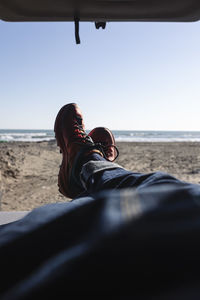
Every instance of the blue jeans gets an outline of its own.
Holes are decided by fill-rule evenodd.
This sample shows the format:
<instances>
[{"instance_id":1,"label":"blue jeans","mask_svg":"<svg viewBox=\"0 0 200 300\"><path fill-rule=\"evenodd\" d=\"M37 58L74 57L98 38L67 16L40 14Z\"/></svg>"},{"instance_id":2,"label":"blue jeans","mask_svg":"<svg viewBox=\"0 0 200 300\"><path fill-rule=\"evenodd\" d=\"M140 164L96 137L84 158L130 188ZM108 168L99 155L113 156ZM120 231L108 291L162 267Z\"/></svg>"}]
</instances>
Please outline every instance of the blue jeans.
<instances>
[{"instance_id":1,"label":"blue jeans","mask_svg":"<svg viewBox=\"0 0 200 300\"><path fill-rule=\"evenodd\" d=\"M71 202L50 204L34 210L23 219L7 225L0 226L0 263L2 276L0 288L0 299L28 299L45 298L72 299L76 296L92 296L95 300L107 296L117 299L190 299L194 300L199 299L200 291L199 283L200 279L200 244L199 240L200 232L200 186L183 182L169 175L160 172L144 174L130 172L117 165L107 162L98 155L94 155L85 161L81 171L80 180L87 191Z\"/></svg>"},{"instance_id":2,"label":"blue jeans","mask_svg":"<svg viewBox=\"0 0 200 300\"><path fill-rule=\"evenodd\" d=\"M184 185L187 184L170 175L166 173L161 172L157 172L146 174L138 173L130 171L125 170L124 168L117 164L106 161L104 158L97 154L93 154L88 157L86 161L83 165L80 175L80 180L82 184L86 191L85 195L87 194L96 193L105 190L112 190L128 188L141 189L154 186L163 185L170 185L174 184L179 185Z\"/></svg>"}]
</instances>

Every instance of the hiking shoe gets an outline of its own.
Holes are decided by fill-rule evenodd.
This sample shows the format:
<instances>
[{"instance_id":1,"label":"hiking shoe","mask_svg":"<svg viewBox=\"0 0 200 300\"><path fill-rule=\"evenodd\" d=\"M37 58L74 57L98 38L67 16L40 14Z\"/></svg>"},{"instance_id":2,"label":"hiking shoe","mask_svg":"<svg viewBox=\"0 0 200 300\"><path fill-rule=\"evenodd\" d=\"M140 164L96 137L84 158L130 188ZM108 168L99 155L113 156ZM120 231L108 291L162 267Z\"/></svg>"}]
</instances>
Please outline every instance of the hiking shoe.
<instances>
[{"instance_id":1,"label":"hiking shoe","mask_svg":"<svg viewBox=\"0 0 200 300\"><path fill-rule=\"evenodd\" d=\"M119 153L119 152L116 146L115 139L112 133L108 128L102 127L98 127L94 129L88 134L92 139L95 144L100 144L102 147L104 154L104 156L107 160L112 162L118 157Z\"/></svg>"},{"instance_id":2,"label":"hiking shoe","mask_svg":"<svg viewBox=\"0 0 200 300\"><path fill-rule=\"evenodd\" d=\"M57 143L63 156L58 177L58 182L59 190L64 196L72 198L75 197L84 190L80 182L79 178L80 170L82 166L81 163L83 156L92 153L97 153L103 156L102 152L98 148L94 143L91 137L86 134L82 114L77 104L71 103L62 107L58 113L55 121L54 130Z\"/></svg>"}]
</instances>

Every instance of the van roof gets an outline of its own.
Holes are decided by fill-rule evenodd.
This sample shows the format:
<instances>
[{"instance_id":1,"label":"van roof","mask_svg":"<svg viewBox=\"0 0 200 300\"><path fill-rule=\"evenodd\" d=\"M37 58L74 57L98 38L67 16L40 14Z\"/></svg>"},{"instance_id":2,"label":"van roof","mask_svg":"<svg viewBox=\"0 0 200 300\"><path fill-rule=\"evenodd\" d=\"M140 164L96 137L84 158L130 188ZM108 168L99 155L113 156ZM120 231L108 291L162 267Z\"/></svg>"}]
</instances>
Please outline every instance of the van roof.
<instances>
[{"instance_id":1,"label":"van roof","mask_svg":"<svg viewBox=\"0 0 200 300\"><path fill-rule=\"evenodd\" d=\"M0 0L0 19L7 21L73 21L76 17L81 21L92 21L96 22L103 21L101 22L112 21L195 21L200 20L200 0L119 0L58 0Z\"/></svg>"}]
</instances>

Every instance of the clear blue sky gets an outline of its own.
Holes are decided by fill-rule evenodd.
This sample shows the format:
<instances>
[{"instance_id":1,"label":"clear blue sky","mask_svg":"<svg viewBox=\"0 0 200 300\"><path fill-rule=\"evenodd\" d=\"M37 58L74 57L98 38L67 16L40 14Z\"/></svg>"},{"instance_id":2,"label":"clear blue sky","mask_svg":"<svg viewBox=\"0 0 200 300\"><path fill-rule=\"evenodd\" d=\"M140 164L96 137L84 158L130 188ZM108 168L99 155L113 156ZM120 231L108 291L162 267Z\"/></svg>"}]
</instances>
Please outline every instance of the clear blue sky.
<instances>
[{"instance_id":1,"label":"clear blue sky","mask_svg":"<svg viewBox=\"0 0 200 300\"><path fill-rule=\"evenodd\" d=\"M52 129L57 112L65 104L71 102L77 102L84 113L86 128L90 129L97 126L106 126L111 129L150 130L200 130L200 22L192 23L108 23L106 30L96 30L93 23L80 23L81 45L76 45L74 39L74 23L9 23L0 21L0 128L21 129Z\"/></svg>"}]
</instances>

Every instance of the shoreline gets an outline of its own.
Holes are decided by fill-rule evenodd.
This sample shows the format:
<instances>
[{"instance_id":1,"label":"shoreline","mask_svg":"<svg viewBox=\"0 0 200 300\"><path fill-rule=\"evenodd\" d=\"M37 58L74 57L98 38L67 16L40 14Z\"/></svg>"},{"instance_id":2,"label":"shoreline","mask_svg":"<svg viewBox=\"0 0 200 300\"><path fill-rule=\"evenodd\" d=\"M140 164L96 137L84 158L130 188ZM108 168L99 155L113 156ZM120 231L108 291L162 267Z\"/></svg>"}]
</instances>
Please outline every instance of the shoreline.
<instances>
[{"instance_id":1,"label":"shoreline","mask_svg":"<svg viewBox=\"0 0 200 300\"><path fill-rule=\"evenodd\" d=\"M139 144L137 143L146 144L166 144L164 143L168 144L179 143L177 144L186 143L191 143L191 144L195 143L200 145L200 141L194 140L163 140L158 140L152 141L154 140L148 141L150 140L137 141L139 140L133 141L128 141L116 140L115 138L116 144L122 144L120 143L129 144L129 143L132 144L132 143ZM0 144L20 144L30 144L47 143L56 143L56 139L52 139L50 140L32 141L16 141L18 140L12 141L8 141L0 140Z\"/></svg>"},{"instance_id":2,"label":"shoreline","mask_svg":"<svg viewBox=\"0 0 200 300\"><path fill-rule=\"evenodd\" d=\"M57 181L57 177L62 157L56 144L55 140L51 141L31 142L21 142L17 141L7 142L0 142L0 189L3 195L1 199L1 210L5 211L20 210L30 210L36 207L49 203L65 201L70 201L58 192ZM199 184L200 182L200 142L187 142L117 142L120 154L116 162L123 167L134 172L146 173L158 171L169 173L181 180Z\"/></svg>"}]
</instances>

